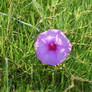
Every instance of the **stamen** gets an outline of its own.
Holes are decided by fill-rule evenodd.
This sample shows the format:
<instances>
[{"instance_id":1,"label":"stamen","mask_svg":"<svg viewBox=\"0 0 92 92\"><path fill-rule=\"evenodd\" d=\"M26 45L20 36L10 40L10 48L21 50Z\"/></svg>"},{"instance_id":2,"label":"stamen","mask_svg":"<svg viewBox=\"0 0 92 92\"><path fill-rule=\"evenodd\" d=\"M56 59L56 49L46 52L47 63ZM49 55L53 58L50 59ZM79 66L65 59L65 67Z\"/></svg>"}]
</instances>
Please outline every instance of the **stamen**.
<instances>
[{"instance_id":1,"label":"stamen","mask_svg":"<svg viewBox=\"0 0 92 92\"><path fill-rule=\"evenodd\" d=\"M52 42L48 44L49 50L56 50L56 44L53 42Z\"/></svg>"}]
</instances>

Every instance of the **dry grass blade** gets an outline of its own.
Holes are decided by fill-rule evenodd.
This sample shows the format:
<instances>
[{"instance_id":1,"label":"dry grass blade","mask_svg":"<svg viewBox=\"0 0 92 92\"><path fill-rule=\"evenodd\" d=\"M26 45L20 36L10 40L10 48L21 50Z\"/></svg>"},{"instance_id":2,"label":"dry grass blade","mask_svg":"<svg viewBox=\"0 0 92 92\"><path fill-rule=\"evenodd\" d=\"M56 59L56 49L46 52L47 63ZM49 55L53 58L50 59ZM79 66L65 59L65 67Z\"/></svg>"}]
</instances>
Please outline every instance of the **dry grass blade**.
<instances>
[{"instance_id":1,"label":"dry grass blade","mask_svg":"<svg viewBox=\"0 0 92 92\"><path fill-rule=\"evenodd\" d=\"M76 80L84 82L87 82L92 84L92 81L88 80L89 79L84 79L80 77L72 75L72 77L75 81Z\"/></svg>"},{"instance_id":2,"label":"dry grass blade","mask_svg":"<svg viewBox=\"0 0 92 92\"><path fill-rule=\"evenodd\" d=\"M84 79L80 77L72 75L71 76L71 85L67 88L66 88L64 92L68 92L70 89L74 88L75 84L74 86L74 81L76 80L82 82L87 82L92 84L92 81L87 80L89 79Z\"/></svg>"},{"instance_id":3,"label":"dry grass blade","mask_svg":"<svg viewBox=\"0 0 92 92\"><path fill-rule=\"evenodd\" d=\"M7 31L7 35L8 35L9 27L10 27L11 19L12 14L13 6L12 0L10 0L10 6L8 19Z\"/></svg>"},{"instance_id":4,"label":"dry grass blade","mask_svg":"<svg viewBox=\"0 0 92 92\"><path fill-rule=\"evenodd\" d=\"M64 92L66 92L71 89L74 88L74 79L71 75L71 85L67 88L66 88Z\"/></svg>"}]
</instances>

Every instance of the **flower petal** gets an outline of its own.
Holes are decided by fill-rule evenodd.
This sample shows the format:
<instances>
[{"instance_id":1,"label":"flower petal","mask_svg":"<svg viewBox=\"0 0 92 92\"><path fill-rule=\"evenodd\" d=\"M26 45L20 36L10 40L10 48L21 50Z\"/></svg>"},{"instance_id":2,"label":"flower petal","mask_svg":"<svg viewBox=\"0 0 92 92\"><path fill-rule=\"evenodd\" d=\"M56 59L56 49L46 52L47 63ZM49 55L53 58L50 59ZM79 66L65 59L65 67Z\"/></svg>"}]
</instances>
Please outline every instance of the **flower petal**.
<instances>
[{"instance_id":1,"label":"flower petal","mask_svg":"<svg viewBox=\"0 0 92 92\"><path fill-rule=\"evenodd\" d=\"M49 50L48 53L47 53L42 56L40 56L40 60L41 60L43 64L56 65L57 65L57 59L56 54L52 51L50 52Z\"/></svg>"},{"instance_id":2,"label":"flower petal","mask_svg":"<svg viewBox=\"0 0 92 92\"><path fill-rule=\"evenodd\" d=\"M47 45L44 39L42 39L38 38L35 44L36 50L37 55L38 57L46 53L48 49L47 46Z\"/></svg>"}]
</instances>

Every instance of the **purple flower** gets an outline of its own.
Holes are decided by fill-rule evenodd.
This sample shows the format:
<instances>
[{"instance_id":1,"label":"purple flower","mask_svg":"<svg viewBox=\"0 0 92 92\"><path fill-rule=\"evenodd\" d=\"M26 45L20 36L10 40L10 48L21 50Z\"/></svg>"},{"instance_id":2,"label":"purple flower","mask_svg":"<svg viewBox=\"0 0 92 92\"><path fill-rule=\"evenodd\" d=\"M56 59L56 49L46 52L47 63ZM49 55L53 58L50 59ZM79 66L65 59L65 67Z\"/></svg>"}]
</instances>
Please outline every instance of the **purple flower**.
<instances>
[{"instance_id":1,"label":"purple flower","mask_svg":"<svg viewBox=\"0 0 92 92\"><path fill-rule=\"evenodd\" d=\"M37 40L35 44L36 52L38 59L44 64L53 65L57 65L62 63L66 58L66 56L68 56L70 51L71 51L72 46L71 45L68 39L61 31L62 30L51 29L49 30L44 32L38 35L38 36Z\"/></svg>"}]
</instances>

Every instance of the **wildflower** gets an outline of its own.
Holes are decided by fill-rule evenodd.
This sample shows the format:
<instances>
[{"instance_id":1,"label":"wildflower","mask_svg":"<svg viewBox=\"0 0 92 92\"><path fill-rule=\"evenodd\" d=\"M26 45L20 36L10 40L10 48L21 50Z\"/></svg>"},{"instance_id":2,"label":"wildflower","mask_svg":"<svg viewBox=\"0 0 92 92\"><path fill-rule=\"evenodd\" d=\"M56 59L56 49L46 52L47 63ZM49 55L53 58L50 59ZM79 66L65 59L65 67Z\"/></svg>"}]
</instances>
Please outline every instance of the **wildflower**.
<instances>
[{"instance_id":1,"label":"wildflower","mask_svg":"<svg viewBox=\"0 0 92 92\"><path fill-rule=\"evenodd\" d=\"M61 30L51 29L49 30L44 32L38 35L37 40L35 44L36 52L38 59L44 64L53 65L57 65L62 63L66 58L69 54L69 51L70 53L72 47L67 37L63 34Z\"/></svg>"}]
</instances>

